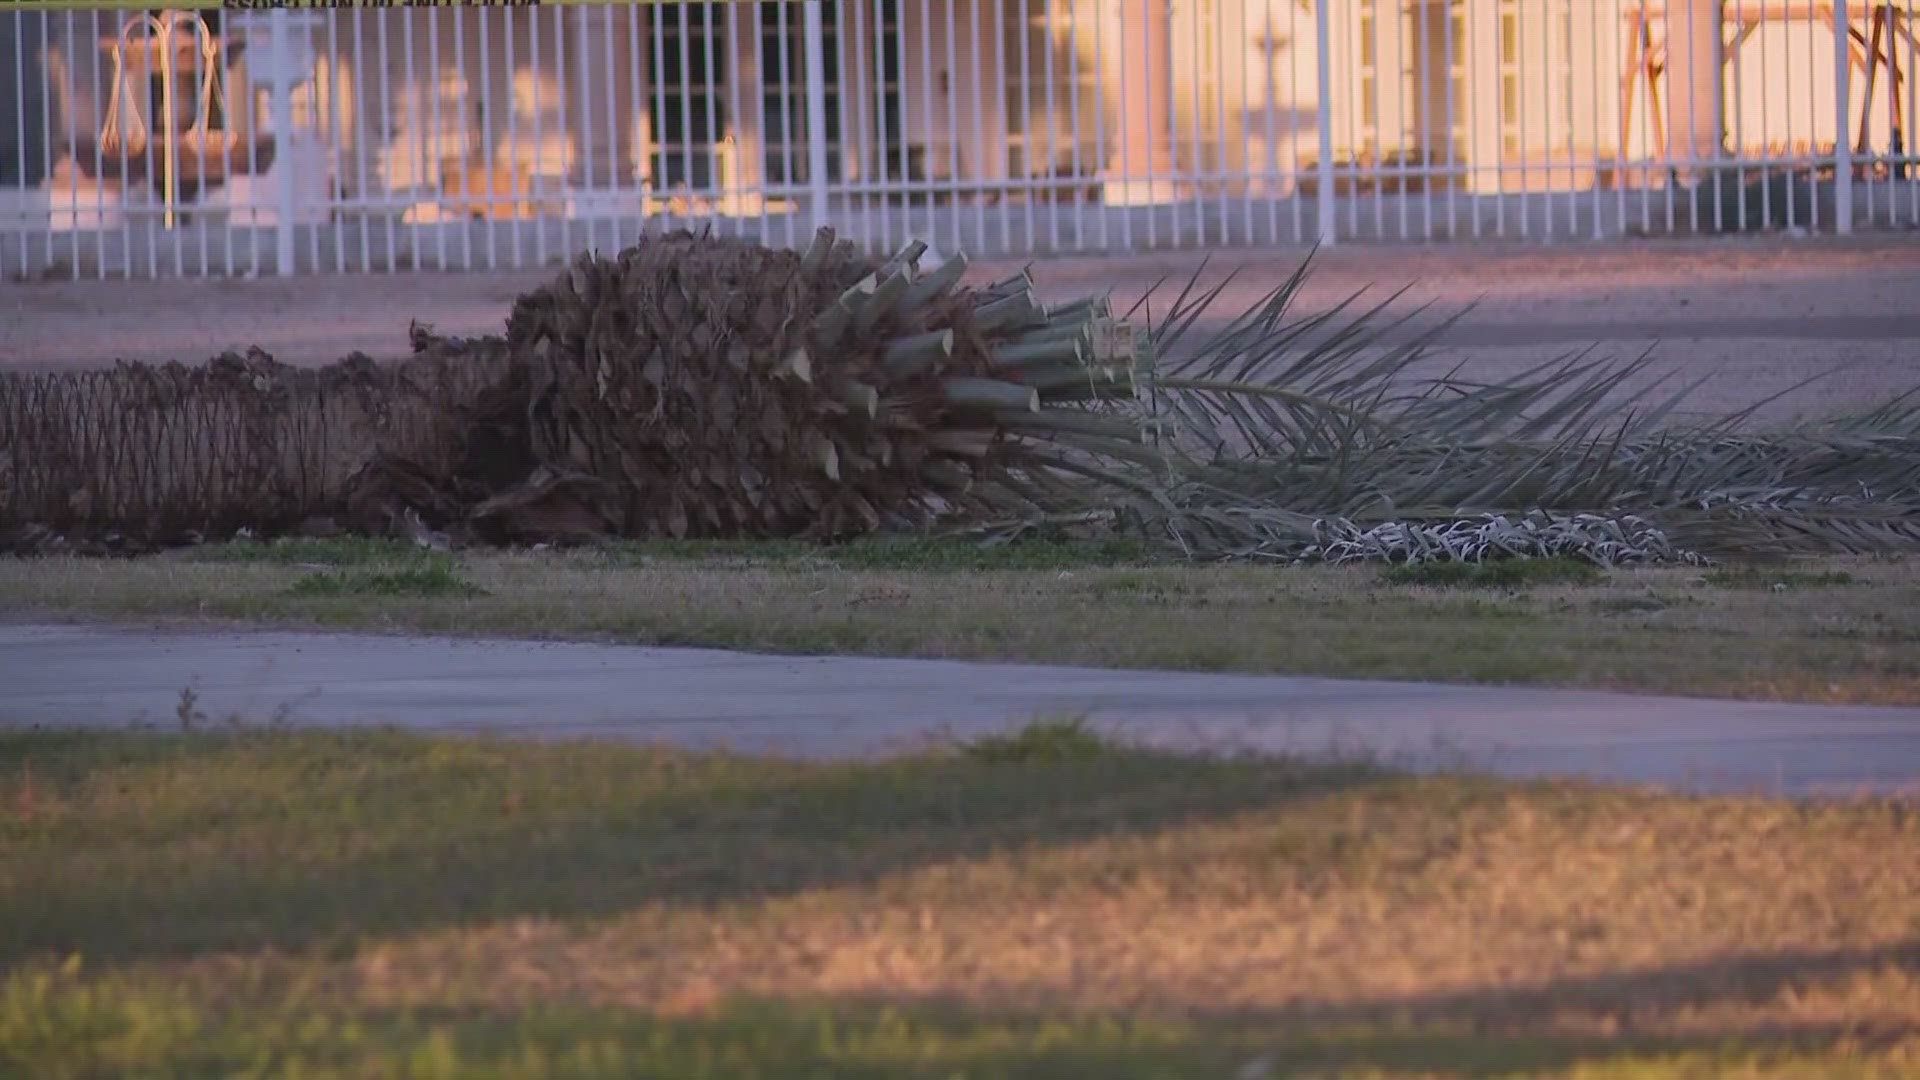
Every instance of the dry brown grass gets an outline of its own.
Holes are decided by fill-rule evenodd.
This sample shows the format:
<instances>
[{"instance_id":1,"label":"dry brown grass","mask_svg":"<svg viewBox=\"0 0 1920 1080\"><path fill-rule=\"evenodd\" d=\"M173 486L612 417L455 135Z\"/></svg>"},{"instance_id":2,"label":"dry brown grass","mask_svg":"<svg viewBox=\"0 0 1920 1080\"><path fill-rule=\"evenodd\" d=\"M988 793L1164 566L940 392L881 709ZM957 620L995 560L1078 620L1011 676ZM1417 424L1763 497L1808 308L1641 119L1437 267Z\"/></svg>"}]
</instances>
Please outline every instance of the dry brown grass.
<instances>
[{"instance_id":1,"label":"dry brown grass","mask_svg":"<svg viewBox=\"0 0 1920 1080\"><path fill-rule=\"evenodd\" d=\"M319 1075L1234 1076L1265 1062L1268 1076L1912 1076L1920 1059L1920 822L1912 805L1679 799L1564 785L1404 779L1360 769L1156 758L1105 747L1046 763L952 755L861 765L805 766L581 744L530 745L372 736L250 736L190 739L63 736L0 740L0 806L22 807L22 761L33 761L34 809L0 816L0 955L22 964L0 986L0 1067L11 1047L37 1076L82 1075L44 1066L88 1060L181 1075L249 1056ZM450 1052L466 1066L435 1072L418 1064ZM91 957L79 973L54 970L70 950ZM582 1046L601 1054L542 1070Z\"/></svg>"},{"instance_id":2,"label":"dry brown grass","mask_svg":"<svg viewBox=\"0 0 1920 1080\"><path fill-rule=\"evenodd\" d=\"M421 595L373 587L374 566L324 571L353 579L325 589L296 586L315 568L264 562L0 560L0 608L15 617L227 622L587 639L796 652L1025 660L1096 665L1606 687L1762 699L1891 704L1920 704L1920 562L1835 559L1801 567L1718 572L1668 568L1615 570L1598 583L1549 582L1506 588L1453 588L1388 582L1378 568L1108 566L1064 560L1013 571L932 554L893 561L828 558L792 548L677 548L670 545L562 553L474 553L448 564Z\"/></svg>"},{"instance_id":3,"label":"dry brown grass","mask_svg":"<svg viewBox=\"0 0 1920 1080\"><path fill-rule=\"evenodd\" d=\"M429 934L372 950L347 975L355 997L397 1007L449 1002L506 1008L557 998L630 1008L686 1008L738 998L923 998L982 1008L1258 1012L1378 1020L1400 1015L1549 1030L1677 1035L1759 1033L1770 1023L1920 1021L1920 943L1920 835L1900 812L1801 812L1770 804L1661 802L1562 790L1475 790L1447 781L1340 794L1292 812L1256 811L1163 831L1007 852L697 912L663 904L585 928L548 923ZM1783 993L1784 970L1805 977L1803 992Z\"/></svg>"}]
</instances>

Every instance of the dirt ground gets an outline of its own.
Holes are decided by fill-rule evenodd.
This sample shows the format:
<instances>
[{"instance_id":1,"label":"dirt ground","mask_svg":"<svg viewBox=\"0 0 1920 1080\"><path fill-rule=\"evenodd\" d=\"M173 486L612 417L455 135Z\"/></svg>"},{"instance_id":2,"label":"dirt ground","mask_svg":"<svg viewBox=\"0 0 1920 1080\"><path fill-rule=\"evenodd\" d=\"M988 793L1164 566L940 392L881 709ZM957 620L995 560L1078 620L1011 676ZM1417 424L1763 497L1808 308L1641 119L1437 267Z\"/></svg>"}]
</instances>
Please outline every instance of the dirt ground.
<instances>
[{"instance_id":1,"label":"dirt ground","mask_svg":"<svg viewBox=\"0 0 1920 1080\"><path fill-rule=\"evenodd\" d=\"M1782 419L1875 404L1920 383L1920 243L1908 236L1848 240L1631 241L1559 247L1466 244L1412 248L1353 246L1321 252L1298 310L1309 314L1364 288L1369 300L1407 289L1391 310L1408 313L1430 304L1414 324L1473 305L1467 319L1447 333L1440 362L1495 379L1581 348L1626 358L1653 348L1656 373L1707 382L1696 392L1689 411L1717 413L1759 402L1818 375L1824 378L1767 406L1765 416ZM0 285L0 369L85 368L121 359L197 361L230 346L259 345L288 363L319 364L357 350L386 357L404 351L409 319L428 321L444 332L468 335L499 331L515 295L548 276L546 271L503 274L418 273L255 280L96 282L13 282ZM1161 312L1202 254L1044 260L1032 268L1043 293L1052 301L1111 288L1124 306L1165 275L1175 279L1155 300ZM1249 306L1294 270L1306 252L1215 252L1209 273L1240 272L1216 309L1223 314ZM977 266L976 277L1005 275L1012 263Z\"/></svg>"}]
</instances>

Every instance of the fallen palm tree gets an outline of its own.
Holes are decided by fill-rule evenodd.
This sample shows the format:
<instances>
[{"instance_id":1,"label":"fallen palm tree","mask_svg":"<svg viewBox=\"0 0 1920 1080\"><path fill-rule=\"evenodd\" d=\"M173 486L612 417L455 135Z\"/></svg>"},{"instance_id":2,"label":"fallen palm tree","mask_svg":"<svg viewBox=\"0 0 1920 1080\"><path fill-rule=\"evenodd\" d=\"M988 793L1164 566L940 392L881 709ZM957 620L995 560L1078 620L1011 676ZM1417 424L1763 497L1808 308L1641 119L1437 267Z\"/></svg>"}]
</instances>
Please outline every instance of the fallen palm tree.
<instances>
[{"instance_id":1,"label":"fallen palm tree","mask_svg":"<svg viewBox=\"0 0 1920 1080\"><path fill-rule=\"evenodd\" d=\"M87 549L136 550L232 535L241 529L266 534L298 530L304 522L349 511L348 494L375 456L392 451L428 463L434 450L455 440L461 404L504 370L502 348L419 341L415 357L385 366L359 355L316 370L279 364L260 350L226 353L199 366L122 363L108 369L75 373L0 375L0 542L26 552L63 540Z\"/></svg>"},{"instance_id":2,"label":"fallen palm tree","mask_svg":"<svg viewBox=\"0 0 1920 1080\"><path fill-rule=\"evenodd\" d=\"M1692 427L1669 422L1684 394L1625 393L1642 366L1571 358L1500 385L1412 375L1430 338L1397 334L1381 308L1290 318L1305 270L1205 340L1189 340L1223 290L1190 284L1150 331L1100 297L1044 306L1025 272L983 287L963 287L964 257L922 270L920 244L877 262L823 230L803 253L684 233L650 239L613 257L587 256L515 303L503 337L461 342L415 327L413 358L385 365L358 358L309 372L257 355L223 357L201 368L128 366L78 375L0 377L0 534L20 549L54 536L137 546L325 527L377 533L418 526L491 542L658 536L843 538L870 532L935 527L998 535L1065 526L1146 534L1193 558L1404 561L1571 554L1606 563L1819 550L1876 551L1920 547L1920 411L1902 402L1848 421L1776 434L1744 433L1740 417Z\"/></svg>"},{"instance_id":3,"label":"fallen palm tree","mask_svg":"<svg viewBox=\"0 0 1920 1080\"><path fill-rule=\"evenodd\" d=\"M877 266L823 230L803 255L687 233L643 243L611 259L584 257L556 280L517 301L506 330L511 375L488 393L472 417L467 468L456 477L465 525L496 540L585 535L840 538L886 528L920 527L942 516L1041 512L1060 498L1054 474L1099 475L1099 459L1143 460L1135 416L1102 417L1090 404L1133 398L1152 362L1144 338L1097 300L1046 308L1026 273L977 289L958 288L967 260L959 256L922 275L917 243Z\"/></svg>"},{"instance_id":4,"label":"fallen palm tree","mask_svg":"<svg viewBox=\"0 0 1920 1080\"><path fill-rule=\"evenodd\" d=\"M1102 462L1150 460L1132 414L1103 415L1099 403L1133 398L1152 360L1144 339L1099 300L1045 307L1026 273L980 288L961 288L965 257L920 273L921 244L876 263L824 230L804 254L686 233L651 239L610 258L586 256L514 305L504 339L452 341L415 327L415 357L387 366L356 358L310 372L289 368L261 354L227 355L198 368L124 364L104 372L0 378L0 529L15 538L56 535L164 545L245 529L279 533L317 520L377 532L401 518L496 541L631 535L837 538L952 516L1042 513L1073 495L1063 477L1139 485Z\"/></svg>"}]
</instances>

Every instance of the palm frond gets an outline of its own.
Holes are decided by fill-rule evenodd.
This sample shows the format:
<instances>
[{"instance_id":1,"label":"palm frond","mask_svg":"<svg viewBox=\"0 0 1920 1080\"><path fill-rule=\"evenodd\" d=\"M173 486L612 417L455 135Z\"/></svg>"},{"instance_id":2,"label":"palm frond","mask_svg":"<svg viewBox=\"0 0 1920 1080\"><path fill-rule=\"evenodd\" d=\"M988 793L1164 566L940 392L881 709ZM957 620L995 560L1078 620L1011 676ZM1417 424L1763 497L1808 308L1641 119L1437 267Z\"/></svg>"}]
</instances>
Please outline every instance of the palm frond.
<instances>
[{"instance_id":1,"label":"palm frond","mask_svg":"<svg viewBox=\"0 0 1920 1080\"><path fill-rule=\"evenodd\" d=\"M1556 522L1641 530L1587 548L1594 559L1679 557L1693 551L1746 556L1823 550L1849 552L1920 549L1920 388L1868 412L1779 431L1754 431L1761 410L1814 382L1809 379L1733 413L1706 421L1680 418L1682 407L1705 379L1676 387L1674 377L1648 378L1658 358L1652 349L1622 362L1585 349L1555 357L1501 382L1425 373L1437 358L1437 341L1467 314L1466 309L1421 327L1427 306L1397 311L1405 289L1364 304L1364 289L1304 317L1291 314L1308 278L1309 260L1252 306L1185 347L1234 277L1205 286L1197 270L1148 337L1158 355L1131 407L1140 421L1170 432L1146 521L1198 557L1326 558L1336 532L1348 552L1367 548L1396 528L1413 529L1402 546L1421 557L1506 552L1500 542L1453 542L1494 522ZM1136 453L1105 455L1124 470ZM1076 448L1099 456L1099 442L1081 439ZM1554 536L1583 535L1562 523Z\"/></svg>"}]
</instances>

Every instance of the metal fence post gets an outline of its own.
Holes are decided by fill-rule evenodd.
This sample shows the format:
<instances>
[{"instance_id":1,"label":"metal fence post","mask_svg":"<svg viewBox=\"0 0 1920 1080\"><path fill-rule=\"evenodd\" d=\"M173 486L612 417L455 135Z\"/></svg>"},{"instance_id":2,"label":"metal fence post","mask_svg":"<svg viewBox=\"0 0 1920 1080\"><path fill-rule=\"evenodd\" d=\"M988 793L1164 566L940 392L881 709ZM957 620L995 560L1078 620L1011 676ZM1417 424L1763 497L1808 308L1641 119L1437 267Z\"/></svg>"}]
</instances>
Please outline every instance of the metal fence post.
<instances>
[{"instance_id":1,"label":"metal fence post","mask_svg":"<svg viewBox=\"0 0 1920 1080\"><path fill-rule=\"evenodd\" d=\"M275 139L275 164L277 208L276 221L276 269L279 276L292 276L295 271L295 225L297 209L296 163L293 152L293 113L292 100L293 80L290 30L291 10L277 6L269 11L271 65L270 112Z\"/></svg>"},{"instance_id":2,"label":"metal fence post","mask_svg":"<svg viewBox=\"0 0 1920 1080\"><path fill-rule=\"evenodd\" d=\"M1834 0L1832 8L1836 71L1836 99L1835 192L1835 234L1842 236L1849 235L1853 228L1852 148L1849 139L1851 117L1850 62L1850 15L1847 0Z\"/></svg>"},{"instance_id":3,"label":"metal fence post","mask_svg":"<svg viewBox=\"0 0 1920 1080\"><path fill-rule=\"evenodd\" d=\"M1315 7L1316 32L1318 136L1319 147L1317 205L1319 244L1330 247L1336 244L1334 204L1334 190L1330 16L1329 10L1332 0L1316 0Z\"/></svg>"},{"instance_id":4,"label":"metal fence post","mask_svg":"<svg viewBox=\"0 0 1920 1080\"><path fill-rule=\"evenodd\" d=\"M804 59L808 149L808 177L811 220L816 229L828 224L828 194L829 190L825 61L826 54L821 0L803 0L803 53Z\"/></svg>"}]
</instances>

